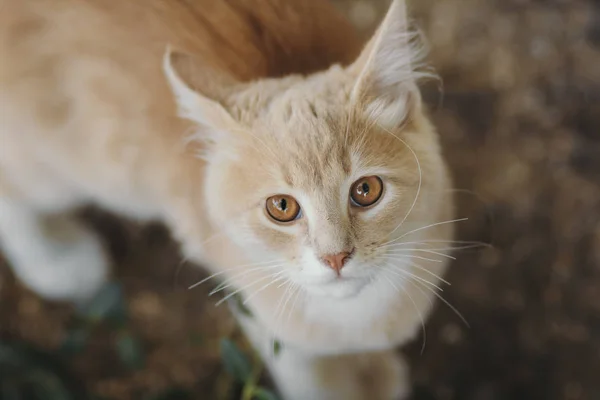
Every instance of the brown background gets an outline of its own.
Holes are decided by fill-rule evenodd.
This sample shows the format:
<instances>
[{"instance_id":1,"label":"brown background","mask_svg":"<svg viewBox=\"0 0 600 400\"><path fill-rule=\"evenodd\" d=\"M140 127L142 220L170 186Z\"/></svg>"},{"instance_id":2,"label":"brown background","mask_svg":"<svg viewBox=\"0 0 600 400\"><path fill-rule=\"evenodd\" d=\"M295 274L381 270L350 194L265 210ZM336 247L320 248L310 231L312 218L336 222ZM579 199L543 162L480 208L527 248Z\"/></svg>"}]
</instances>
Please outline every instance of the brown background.
<instances>
[{"instance_id":1,"label":"brown background","mask_svg":"<svg viewBox=\"0 0 600 400\"><path fill-rule=\"evenodd\" d=\"M428 40L431 62L443 78L443 89L432 84L424 88L453 170L460 217L470 218L460 228L460 239L490 242L494 248L459 253L447 280L452 283L443 296L469 320L469 329L441 302L427 324L427 344L422 355L420 339L404 349L412 361L416 399L494 400L499 399L600 399L600 2L588 0L411 0L412 14ZM216 399L224 386L218 352L218 338L231 335L236 329L225 308L215 308L213 300L206 301L207 287L188 292L185 287L204 275L189 265L181 263L176 247L160 226L140 227L119 223L104 215L92 212L89 219L105 232L119 266L117 272L124 283L131 314L130 328L143 340L147 360L146 369L132 373L120 368L109 348L115 334L109 330L95 334L87 351L70 364L94 392L120 399L132 399L177 384L195 389L199 398ZM6 268L0 268L0 334L5 337L25 339L52 351L64 337L71 310L64 306L45 304L15 283ZM380 19L388 0L335 0L366 34Z\"/></svg>"}]
</instances>

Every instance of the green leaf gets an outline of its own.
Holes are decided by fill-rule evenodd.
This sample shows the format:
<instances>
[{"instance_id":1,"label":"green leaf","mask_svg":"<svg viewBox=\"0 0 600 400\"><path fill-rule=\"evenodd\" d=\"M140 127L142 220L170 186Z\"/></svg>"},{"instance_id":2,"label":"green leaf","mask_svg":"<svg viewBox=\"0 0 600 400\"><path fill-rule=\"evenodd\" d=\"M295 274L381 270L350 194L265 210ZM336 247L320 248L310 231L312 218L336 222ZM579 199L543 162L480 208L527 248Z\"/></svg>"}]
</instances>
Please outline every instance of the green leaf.
<instances>
[{"instance_id":1,"label":"green leaf","mask_svg":"<svg viewBox=\"0 0 600 400\"><path fill-rule=\"evenodd\" d=\"M4 382L4 379L0 385L0 399L7 400L24 400L23 396L19 389L17 382L10 382L12 381Z\"/></svg>"},{"instance_id":2,"label":"green leaf","mask_svg":"<svg viewBox=\"0 0 600 400\"><path fill-rule=\"evenodd\" d=\"M235 294L230 299L232 303L237 309L240 313L248 317L252 318L253 316L252 312L247 308L243 301L243 299L239 294Z\"/></svg>"},{"instance_id":3,"label":"green leaf","mask_svg":"<svg viewBox=\"0 0 600 400\"><path fill-rule=\"evenodd\" d=\"M59 350L63 355L70 356L79 353L84 349L87 343L89 336L89 330L79 327L68 332L68 334L63 341Z\"/></svg>"},{"instance_id":4,"label":"green leaf","mask_svg":"<svg viewBox=\"0 0 600 400\"><path fill-rule=\"evenodd\" d=\"M66 370L59 357L54 354L47 353L31 346L26 343L13 341L5 342L0 341L0 399L47 400L70 400L85 398L85 390L80 384L79 380Z\"/></svg>"},{"instance_id":5,"label":"green leaf","mask_svg":"<svg viewBox=\"0 0 600 400\"><path fill-rule=\"evenodd\" d=\"M172 388L165 391L155 395L148 397L147 400L193 400L193 395L190 391L180 388Z\"/></svg>"},{"instance_id":6,"label":"green leaf","mask_svg":"<svg viewBox=\"0 0 600 400\"><path fill-rule=\"evenodd\" d=\"M30 371L27 377L26 385L33 390L36 399L53 400L70 400L74 398L71 395L68 390L61 381L58 376L54 375L51 371L39 369Z\"/></svg>"},{"instance_id":7,"label":"green leaf","mask_svg":"<svg viewBox=\"0 0 600 400\"><path fill-rule=\"evenodd\" d=\"M251 377L252 368L248 359L234 343L227 339L222 339L220 343L221 357L226 371L239 382L244 383L248 381Z\"/></svg>"},{"instance_id":8,"label":"green leaf","mask_svg":"<svg viewBox=\"0 0 600 400\"><path fill-rule=\"evenodd\" d=\"M277 357L280 353L283 347L280 341L276 339L274 339L273 342L273 354Z\"/></svg>"},{"instance_id":9,"label":"green leaf","mask_svg":"<svg viewBox=\"0 0 600 400\"><path fill-rule=\"evenodd\" d=\"M253 393L252 399L255 400L278 400L278 398L274 393L269 390L265 388L257 388Z\"/></svg>"},{"instance_id":10,"label":"green leaf","mask_svg":"<svg viewBox=\"0 0 600 400\"><path fill-rule=\"evenodd\" d=\"M90 322L97 323L111 316L118 318L121 318L124 311L124 298L121 285L114 283L109 283L103 287L101 291L89 302L82 307L79 311L80 316Z\"/></svg>"},{"instance_id":11,"label":"green leaf","mask_svg":"<svg viewBox=\"0 0 600 400\"><path fill-rule=\"evenodd\" d=\"M197 332L195 332L190 334L189 340L191 345L194 346L200 346L198 347L205 345L207 340L206 339L205 335L202 334Z\"/></svg>"},{"instance_id":12,"label":"green leaf","mask_svg":"<svg viewBox=\"0 0 600 400\"><path fill-rule=\"evenodd\" d=\"M145 363L145 359L143 349L141 343L128 332L124 332L118 335L116 345L116 349L120 359L123 364L130 369L139 369L143 367Z\"/></svg>"}]
</instances>

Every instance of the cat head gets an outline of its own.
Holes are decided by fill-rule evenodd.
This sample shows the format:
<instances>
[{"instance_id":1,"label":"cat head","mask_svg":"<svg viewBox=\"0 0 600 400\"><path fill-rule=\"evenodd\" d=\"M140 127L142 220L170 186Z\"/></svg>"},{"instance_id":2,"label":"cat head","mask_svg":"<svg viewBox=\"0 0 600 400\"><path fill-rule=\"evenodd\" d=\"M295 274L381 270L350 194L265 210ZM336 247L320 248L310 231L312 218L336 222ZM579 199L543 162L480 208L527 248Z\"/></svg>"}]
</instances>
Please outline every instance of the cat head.
<instances>
[{"instance_id":1,"label":"cat head","mask_svg":"<svg viewBox=\"0 0 600 400\"><path fill-rule=\"evenodd\" d=\"M394 243L405 236L412 241L420 239L420 231L411 231L438 221L444 197L440 192L447 184L445 167L441 157L436 134L424 113L416 81L424 75L418 69L419 53L409 32L404 1L396 0L378 30L354 63L348 66L334 66L325 71L307 76L292 76L240 84L206 67L189 70L189 56L167 52L164 69L178 103L181 115L197 123L199 128L195 137L204 142L202 157L207 159L206 192L207 211L217 229L222 230L254 261L263 262L282 283L288 279L312 293L340 298L353 296L391 265L404 260Z\"/></svg>"}]
</instances>

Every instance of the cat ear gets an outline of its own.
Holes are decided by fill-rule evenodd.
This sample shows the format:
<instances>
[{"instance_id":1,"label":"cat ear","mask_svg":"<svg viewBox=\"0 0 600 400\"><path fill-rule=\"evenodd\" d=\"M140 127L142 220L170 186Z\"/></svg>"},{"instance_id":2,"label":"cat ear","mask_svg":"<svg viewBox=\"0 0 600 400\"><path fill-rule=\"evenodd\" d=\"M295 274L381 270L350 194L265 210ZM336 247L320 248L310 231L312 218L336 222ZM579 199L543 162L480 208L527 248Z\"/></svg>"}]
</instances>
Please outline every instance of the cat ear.
<instances>
[{"instance_id":1,"label":"cat ear","mask_svg":"<svg viewBox=\"0 0 600 400\"><path fill-rule=\"evenodd\" d=\"M415 46L414 36L409 29L405 0L394 0L385 18L377 31L354 64L349 67L358 78L352 93L352 99L365 108L365 112L383 126L390 129L396 128L406 120L420 105L420 93L416 84L418 79L426 74L416 71L415 66L421 59L420 49Z\"/></svg>"},{"instance_id":2,"label":"cat ear","mask_svg":"<svg viewBox=\"0 0 600 400\"><path fill-rule=\"evenodd\" d=\"M219 75L206 66L200 66L197 59L188 54L172 51L169 46L165 53L163 61L163 70L175 98L179 116L197 123L213 134L222 135L233 130L237 129L237 124L231 115L219 101L224 97L224 87L233 86L233 81L224 76ZM204 139L215 139L213 138L200 138Z\"/></svg>"}]
</instances>

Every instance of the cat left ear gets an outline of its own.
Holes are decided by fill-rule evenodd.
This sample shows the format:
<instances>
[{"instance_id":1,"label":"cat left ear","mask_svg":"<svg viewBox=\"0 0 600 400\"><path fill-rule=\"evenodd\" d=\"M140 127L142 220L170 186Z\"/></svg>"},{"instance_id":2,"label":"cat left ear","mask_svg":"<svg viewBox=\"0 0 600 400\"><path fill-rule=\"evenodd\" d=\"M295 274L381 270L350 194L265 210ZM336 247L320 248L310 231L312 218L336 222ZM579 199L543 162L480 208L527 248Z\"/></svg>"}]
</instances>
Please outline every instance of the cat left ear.
<instances>
[{"instance_id":1,"label":"cat left ear","mask_svg":"<svg viewBox=\"0 0 600 400\"><path fill-rule=\"evenodd\" d=\"M421 54L420 49L415 46L414 38L409 29L405 0L394 0L385 18L374 36L367 45L355 63L349 68L358 78L351 96L354 101L364 107L368 116L377 120L379 124L389 129L395 129L410 117L411 113L418 111L421 99L419 90L417 86L417 80L424 75L429 75L417 71L415 65L419 62Z\"/></svg>"},{"instance_id":2,"label":"cat left ear","mask_svg":"<svg viewBox=\"0 0 600 400\"><path fill-rule=\"evenodd\" d=\"M167 48L163 61L163 70L175 98L178 109L179 116L195 122L210 131L212 135L221 135L236 128L237 124L229 113L219 101L224 96L223 92L225 87L232 86L233 82L225 77L213 73L209 67L198 65L197 61L190 55L179 52L175 52ZM209 137L201 139L215 139Z\"/></svg>"}]
</instances>

